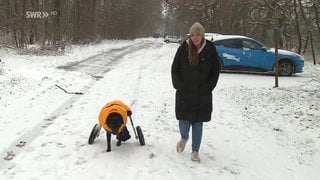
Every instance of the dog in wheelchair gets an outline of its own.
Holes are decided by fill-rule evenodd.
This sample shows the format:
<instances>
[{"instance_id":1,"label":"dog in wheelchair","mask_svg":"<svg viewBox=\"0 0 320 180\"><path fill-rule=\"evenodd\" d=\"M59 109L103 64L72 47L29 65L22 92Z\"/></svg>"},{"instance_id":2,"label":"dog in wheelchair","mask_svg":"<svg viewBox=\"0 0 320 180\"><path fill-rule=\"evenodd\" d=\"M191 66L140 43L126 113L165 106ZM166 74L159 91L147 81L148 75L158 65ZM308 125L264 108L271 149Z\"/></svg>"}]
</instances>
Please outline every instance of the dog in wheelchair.
<instances>
[{"instance_id":1,"label":"dog in wheelchair","mask_svg":"<svg viewBox=\"0 0 320 180\"><path fill-rule=\"evenodd\" d=\"M144 137L141 129L138 125L135 130L133 123L133 122L131 118L132 112L130 108L125 104L122 102L118 100L114 100L104 105L100 112L98 119L99 123L94 126L90 134L88 142L89 144L93 144L96 138L99 136L101 128L102 128L106 131L107 147L107 152L111 152L111 136L115 134L117 141L116 145L121 147L121 142L124 142L130 139L131 137L126 125L128 120L127 117L129 117L135 134L137 139L138 138L141 145L145 145Z\"/></svg>"}]
</instances>

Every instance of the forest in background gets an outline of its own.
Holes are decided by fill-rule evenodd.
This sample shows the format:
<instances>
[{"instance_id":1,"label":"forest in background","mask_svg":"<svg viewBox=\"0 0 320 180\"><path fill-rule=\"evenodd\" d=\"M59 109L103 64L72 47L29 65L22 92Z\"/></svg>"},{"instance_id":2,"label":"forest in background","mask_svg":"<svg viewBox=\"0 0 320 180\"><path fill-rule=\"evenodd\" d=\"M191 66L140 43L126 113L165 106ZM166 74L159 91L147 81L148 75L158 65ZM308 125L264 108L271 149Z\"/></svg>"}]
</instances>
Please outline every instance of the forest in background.
<instances>
[{"instance_id":1,"label":"forest in background","mask_svg":"<svg viewBox=\"0 0 320 180\"><path fill-rule=\"evenodd\" d=\"M207 32L212 32L224 34L237 34L253 37L267 44L272 46L272 38L268 35L268 31L277 28L283 31L279 44L280 48L292 50L304 55L307 50L312 56L314 63L317 55L316 51L319 46L320 30L320 0L197 0L0 0L0 41L3 45L24 48L28 44L40 44L43 48L48 44L54 44L62 41L70 44L95 42L104 39L131 39L149 36L153 33L176 35L183 38L188 32L190 25L197 21L203 24ZM12 42L9 45L5 42Z\"/></svg>"}]
</instances>

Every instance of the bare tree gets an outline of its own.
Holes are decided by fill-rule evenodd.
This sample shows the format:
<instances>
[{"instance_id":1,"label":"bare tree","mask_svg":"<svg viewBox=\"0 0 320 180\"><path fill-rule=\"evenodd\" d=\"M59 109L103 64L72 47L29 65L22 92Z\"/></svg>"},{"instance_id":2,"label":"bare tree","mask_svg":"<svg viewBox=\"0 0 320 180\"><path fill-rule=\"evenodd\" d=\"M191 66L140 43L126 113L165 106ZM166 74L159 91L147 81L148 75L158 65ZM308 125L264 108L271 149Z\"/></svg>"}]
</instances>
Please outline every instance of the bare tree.
<instances>
[{"instance_id":1,"label":"bare tree","mask_svg":"<svg viewBox=\"0 0 320 180\"><path fill-rule=\"evenodd\" d=\"M310 37L311 51L314 65L316 65L315 54L314 47L313 38L313 34L311 28L310 21L308 21L307 16L305 12L305 8L309 5L305 6L303 5L302 0L298 0L300 8L301 14L301 15L303 19L304 20L308 35Z\"/></svg>"},{"instance_id":2,"label":"bare tree","mask_svg":"<svg viewBox=\"0 0 320 180\"><path fill-rule=\"evenodd\" d=\"M72 39L74 43L79 43L80 39L80 26L81 12L82 6L83 8L82 0L75 0L73 6L73 23L72 21L73 26Z\"/></svg>"},{"instance_id":3,"label":"bare tree","mask_svg":"<svg viewBox=\"0 0 320 180\"><path fill-rule=\"evenodd\" d=\"M106 38L111 39L130 39L150 35L152 32L161 30L167 33L183 36L188 33L188 29L193 22L198 21L204 25L207 32L215 32L225 34L238 34L250 36L258 39L265 43L272 45L271 38L268 37L267 30L277 27L281 27L284 31L283 37L284 42L280 42L280 47L289 49L296 48L298 53L303 53L310 42L314 60L316 54L314 51L319 45L320 32L319 11L320 7L319 0L311 0L307 1L301 0L222 0L134 0L93 0L89 1L83 0L2 0L0 3L0 32L13 36L17 47L23 48L25 44L41 43L43 48L48 43L56 42L65 39L77 43L86 43ZM51 14L48 18L36 19L26 19L26 11L56 12L55 16Z\"/></svg>"},{"instance_id":4,"label":"bare tree","mask_svg":"<svg viewBox=\"0 0 320 180\"><path fill-rule=\"evenodd\" d=\"M61 12L60 14L61 4L62 3L61 0L54 0L54 9L56 13L57 11L57 13L53 19L53 43L55 43L59 41L61 41L61 31L60 18Z\"/></svg>"},{"instance_id":5,"label":"bare tree","mask_svg":"<svg viewBox=\"0 0 320 180\"><path fill-rule=\"evenodd\" d=\"M297 38L298 43L298 47L296 47L296 52L300 54L301 54L302 42L302 37L300 29L300 23L298 11L298 6L296 0L294 0L294 5L295 9L294 7L295 19L295 24L298 40Z\"/></svg>"}]
</instances>

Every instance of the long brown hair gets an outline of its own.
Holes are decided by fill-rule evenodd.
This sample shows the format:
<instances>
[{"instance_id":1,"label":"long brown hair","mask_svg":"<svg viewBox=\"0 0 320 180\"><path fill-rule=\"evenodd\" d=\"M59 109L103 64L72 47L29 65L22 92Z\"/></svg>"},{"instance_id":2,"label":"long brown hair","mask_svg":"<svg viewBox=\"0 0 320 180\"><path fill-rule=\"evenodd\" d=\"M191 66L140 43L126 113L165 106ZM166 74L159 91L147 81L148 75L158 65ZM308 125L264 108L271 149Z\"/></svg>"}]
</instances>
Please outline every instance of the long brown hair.
<instances>
[{"instance_id":1,"label":"long brown hair","mask_svg":"<svg viewBox=\"0 0 320 180\"><path fill-rule=\"evenodd\" d=\"M194 44L193 43L190 37L188 40L188 60L190 65L197 65L199 61L198 58L198 50ZM201 44L205 43L204 42L204 39L202 39Z\"/></svg>"},{"instance_id":2,"label":"long brown hair","mask_svg":"<svg viewBox=\"0 0 320 180\"><path fill-rule=\"evenodd\" d=\"M197 65L198 63L198 55L197 50L195 46L192 42L190 38L189 40L188 47L188 56L189 64L192 65Z\"/></svg>"}]
</instances>

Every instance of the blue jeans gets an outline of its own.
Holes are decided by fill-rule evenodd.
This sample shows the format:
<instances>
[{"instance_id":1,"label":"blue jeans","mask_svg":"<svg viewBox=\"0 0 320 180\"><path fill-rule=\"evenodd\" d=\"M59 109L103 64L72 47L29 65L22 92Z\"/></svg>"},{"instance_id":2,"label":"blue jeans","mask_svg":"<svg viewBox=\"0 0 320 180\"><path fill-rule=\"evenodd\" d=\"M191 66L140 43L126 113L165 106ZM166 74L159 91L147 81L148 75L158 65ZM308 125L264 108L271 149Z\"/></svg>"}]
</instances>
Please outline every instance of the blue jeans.
<instances>
[{"instance_id":1,"label":"blue jeans","mask_svg":"<svg viewBox=\"0 0 320 180\"><path fill-rule=\"evenodd\" d=\"M192 123L188 121L184 120L179 120L179 126L181 137L182 138L186 140L190 137L189 136L190 126L192 126L192 151L196 151L199 152L201 142L202 138L203 124L203 122L198 122Z\"/></svg>"}]
</instances>

